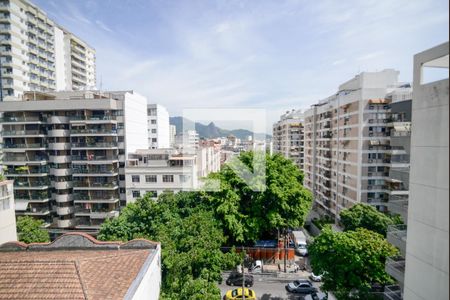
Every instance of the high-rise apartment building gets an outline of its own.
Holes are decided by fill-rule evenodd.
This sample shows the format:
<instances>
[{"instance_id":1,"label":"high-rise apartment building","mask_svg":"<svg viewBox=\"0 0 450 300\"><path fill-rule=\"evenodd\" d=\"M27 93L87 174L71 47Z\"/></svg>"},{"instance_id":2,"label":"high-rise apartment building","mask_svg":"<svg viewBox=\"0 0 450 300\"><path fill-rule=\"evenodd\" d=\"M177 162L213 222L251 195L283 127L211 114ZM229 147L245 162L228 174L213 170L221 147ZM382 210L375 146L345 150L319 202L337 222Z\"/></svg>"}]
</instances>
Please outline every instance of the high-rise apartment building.
<instances>
[{"instance_id":1,"label":"high-rise apartment building","mask_svg":"<svg viewBox=\"0 0 450 300\"><path fill-rule=\"evenodd\" d=\"M96 85L95 54L95 49L90 46L85 42L70 32L58 25L55 25L55 59L56 81L56 90L60 91L69 90L95 89Z\"/></svg>"},{"instance_id":2,"label":"high-rise apartment building","mask_svg":"<svg viewBox=\"0 0 450 300\"><path fill-rule=\"evenodd\" d=\"M157 104L148 104L147 110L148 120L148 149L162 149L170 147L170 138L169 119L169 115L167 109L161 105Z\"/></svg>"},{"instance_id":3,"label":"high-rise apartment building","mask_svg":"<svg viewBox=\"0 0 450 300\"><path fill-rule=\"evenodd\" d=\"M185 131L180 133L175 136L175 147L183 150L183 152L195 153L199 146L199 140L200 142L199 134L194 130L187 130Z\"/></svg>"},{"instance_id":4,"label":"high-rise apartment building","mask_svg":"<svg viewBox=\"0 0 450 300\"><path fill-rule=\"evenodd\" d=\"M58 90L83 89L87 86L91 88L95 86L95 50L82 41L71 33L63 29L47 16L45 12L27 0L0 0L0 47L2 95L3 101L16 100L21 100L25 91L39 91L44 92Z\"/></svg>"},{"instance_id":5,"label":"high-rise apartment building","mask_svg":"<svg viewBox=\"0 0 450 300\"><path fill-rule=\"evenodd\" d=\"M372 204L382 211L388 210L387 203L392 195L407 194L407 191L398 191L399 184L390 180L391 159L396 150L391 148L390 128L395 125L390 124L392 96L405 100L411 99L411 88L409 84L402 84L398 82L398 71L388 69L378 72L363 72L340 86L337 93L323 100L304 113L305 123L304 127L305 184L314 194L316 208L338 219L340 210L350 207L356 203L363 202Z\"/></svg>"},{"instance_id":6,"label":"high-rise apartment building","mask_svg":"<svg viewBox=\"0 0 450 300\"><path fill-rule=\"evenodd\" d=\"M278 153L291 160L301 169L303 170L304 166L304 155L303 151L304 147L303 124L303 113L299 110L293 110L287 112L280 117L280 120L273 125L273 135L272 139L273 143L272 147L273 153Z\"/></svg>"},{"instance_id":7,"label":"high-rise apartment building","mask_svg":"<svg viewBox=\"0 0 450 300\"><path fill-rule=\"evenodd\" d=\"M174 147L175 145L176 127L175 125L169 125L169 145L170 147Z\"/></svg>"},{"instance_id":8,"label":"high-rise apartment building","mask_svg":"<svg viewBox=\"0 0 450 300\"><path fill-rule=\"evenodd\" d=\"M97 230L105 218L117 215L120 207L126 205L124 168L127 154L147 147L147 140L141 137L147 136L147 103L145 98L131 91L123 92L72 91L68 92L36 93L25 93L25 101L6 101L0 103L0 111L5 112L1 122L3 129L5 175L9 179L14 179L16 215L31 215L43 219L51 230L66 229Z\"/></svg>"},{"instance_id":9,"label":"high-rise apartment building","mask_svg":"<svg viewBox=\"0 0 450 300\"><path fill-rule=\"evenodd\" d=\"M449 299L449 147L449 81L448 77L449 61L449 43L448 42L414 55L414 64L411 141L411 165L409 185L410 192L408 210L408 216L406 248L406 260L392 261L390 267L400 275L404 275L404 291L403 295L405 300L418 300L433 299L440 300ZM444 77L426 77L433 74L432 69L443 72Z\"/></svg>"}]
</instances>

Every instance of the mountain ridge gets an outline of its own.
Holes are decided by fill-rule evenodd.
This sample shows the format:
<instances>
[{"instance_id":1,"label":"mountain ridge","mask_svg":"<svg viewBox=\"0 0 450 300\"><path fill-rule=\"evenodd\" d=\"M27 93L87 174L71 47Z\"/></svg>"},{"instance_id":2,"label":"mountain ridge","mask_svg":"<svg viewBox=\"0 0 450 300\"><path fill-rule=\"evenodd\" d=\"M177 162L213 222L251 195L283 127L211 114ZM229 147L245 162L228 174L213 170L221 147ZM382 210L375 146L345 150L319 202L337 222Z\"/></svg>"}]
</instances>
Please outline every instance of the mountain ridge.
<instances>
[{"instance_id":1,"label":"mountain ridge","mask_svg":"<svg viewBox=\"0 0 450 300\"><path fill-rule=\"evenodd\" d=\"M271 135L266 134L262 133L255 133L255 134L251 131L244 129L237 129L229 130L218 127L212 121L207 125L200 123L191 121L180 116L176 116L174 117L170 117L169 120L170 124L175 126L177 134L182 131L183 119L185 123L190 129L194 127L198 134L200 138L216 138L225 137L231 134L242 140L248 139L248 136L254 136L255 139L264 139L271 138Z\"/></svg>"}]
</instances>

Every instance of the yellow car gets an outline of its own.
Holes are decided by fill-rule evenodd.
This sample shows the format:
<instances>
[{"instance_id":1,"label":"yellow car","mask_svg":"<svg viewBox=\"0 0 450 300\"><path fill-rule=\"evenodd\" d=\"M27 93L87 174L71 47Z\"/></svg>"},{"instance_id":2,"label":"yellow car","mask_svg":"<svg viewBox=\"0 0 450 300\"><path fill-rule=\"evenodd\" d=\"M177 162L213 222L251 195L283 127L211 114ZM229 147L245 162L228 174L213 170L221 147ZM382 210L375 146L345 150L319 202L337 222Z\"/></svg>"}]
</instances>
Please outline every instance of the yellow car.
<instances>
[{"instance_id":1,"label":"yellow car","mask_svg":"<svg viewBox=\"0 0 450 300\"><path fill-rule=\"evenodd\" d=\"M236 289L227 291L227 292L223 298L225 300L235 300L242 299L243 297L242 293L243 289L242 288L238 288ZM250 300L256 300L256 294L253 290L246 288L244 290L245 295L245 299Z\"/></svg>"}]
</instances>

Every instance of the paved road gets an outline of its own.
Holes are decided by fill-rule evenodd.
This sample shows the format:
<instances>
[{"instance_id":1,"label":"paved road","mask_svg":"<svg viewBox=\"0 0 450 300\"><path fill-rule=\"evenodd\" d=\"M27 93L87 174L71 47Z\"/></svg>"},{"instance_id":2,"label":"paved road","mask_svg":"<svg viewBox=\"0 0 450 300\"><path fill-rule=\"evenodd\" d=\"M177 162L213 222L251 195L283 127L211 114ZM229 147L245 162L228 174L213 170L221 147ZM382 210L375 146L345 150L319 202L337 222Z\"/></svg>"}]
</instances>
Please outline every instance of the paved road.
<instances>
[{"instance_id":1,"label":"paved road","mask_svg":"<svg viewBox=\"0 0 450 300\"><path fill-rule=\"evenodd\" d=\"M290 279L271 277L260 275L254 274L254 284L252 288L255 292L258 298L262 300L279 300L283 299L294 300L303 298L297 294L288 293L285 289L285 285L294 280ZM225 274L224 278L223 283L219 285L221 292L222 298L228 290L235 288L235 287L226 286L225 281L227 274ZM313 283L318 289L320 283ZM298 279L306 279L308 278L298 276Z\"/></svg>"}]
</instances>

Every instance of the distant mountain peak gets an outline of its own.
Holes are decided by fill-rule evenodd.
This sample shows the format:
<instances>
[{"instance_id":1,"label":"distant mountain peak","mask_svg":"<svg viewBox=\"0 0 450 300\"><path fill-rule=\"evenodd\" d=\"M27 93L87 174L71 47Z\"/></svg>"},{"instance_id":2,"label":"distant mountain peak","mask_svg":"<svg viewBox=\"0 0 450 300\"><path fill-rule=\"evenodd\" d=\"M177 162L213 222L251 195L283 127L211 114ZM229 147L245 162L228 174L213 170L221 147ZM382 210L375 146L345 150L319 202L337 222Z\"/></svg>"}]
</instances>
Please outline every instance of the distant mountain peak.
<instances>
[{"instance_id":1,"label":"distant mountain peak","mask_svg":"<svg viewBox=\"0 0 450 300\"><path fill-rule=\"evenodd\" d=\"M255 135L255 139L271 138L271 135L266 135L259 133L254 134L253 132L245 129L240 129L228 130L217 127L212 121L207 125L202 124L197 122L193 122L180 116L170 117L170 124L176 126L176 134L181 133L183 125L184 124L191 128L195 128L200 138L213 138L226 137L232 135L240 139L247 139L247 137Z\"/></svg>"}]
</instances>

